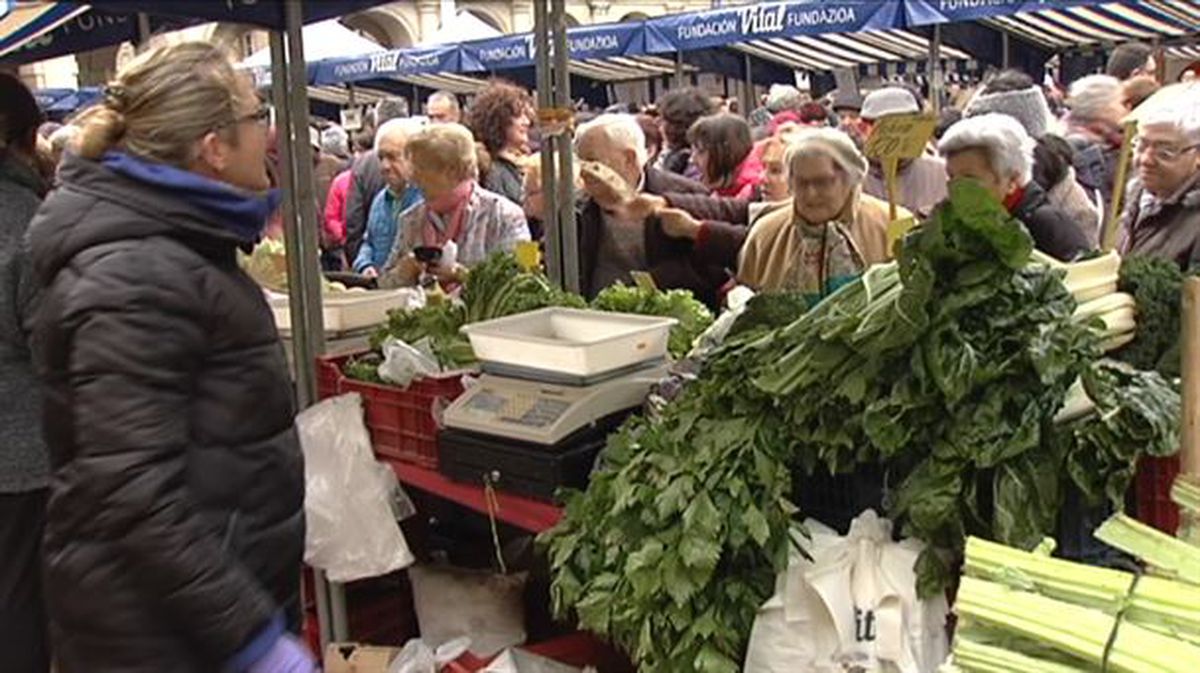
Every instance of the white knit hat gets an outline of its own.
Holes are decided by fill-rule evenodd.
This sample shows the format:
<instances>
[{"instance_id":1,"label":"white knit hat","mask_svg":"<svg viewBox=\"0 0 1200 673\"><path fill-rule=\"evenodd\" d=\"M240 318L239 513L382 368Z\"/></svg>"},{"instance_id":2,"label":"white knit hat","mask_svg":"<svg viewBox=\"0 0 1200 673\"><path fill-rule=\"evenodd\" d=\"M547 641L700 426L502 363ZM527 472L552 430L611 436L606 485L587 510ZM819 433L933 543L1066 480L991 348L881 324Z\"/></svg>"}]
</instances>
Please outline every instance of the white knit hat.
<instances>
[{"instance_id":1,"label":"white knit hat","mask_svg":"<svg viewBox=\"0 0 1200 673\"><path fill-rule=\"evenodd\" d=\"M876 120L884 116L916 113L920 112L919 104L912 92L900 87L893 86L874 91L867 95L863 103L860 116L868 120Z\"/></svg>"},{"instance_id":2,"label":"white knit hat","mask_svg":"<svg viewBox=\"0 0 1200 673\"><path fill-rule=\"evenodd\" d=\"M964 113L967 118L992 113L1005 114L1018 120L1033 139L1040 138L1048 132L1051 116L1050 109L1043 93L1039 88L1033 87L1027 89L992 93L979 93L967 104Z\"/></svg>"}]
</instances>

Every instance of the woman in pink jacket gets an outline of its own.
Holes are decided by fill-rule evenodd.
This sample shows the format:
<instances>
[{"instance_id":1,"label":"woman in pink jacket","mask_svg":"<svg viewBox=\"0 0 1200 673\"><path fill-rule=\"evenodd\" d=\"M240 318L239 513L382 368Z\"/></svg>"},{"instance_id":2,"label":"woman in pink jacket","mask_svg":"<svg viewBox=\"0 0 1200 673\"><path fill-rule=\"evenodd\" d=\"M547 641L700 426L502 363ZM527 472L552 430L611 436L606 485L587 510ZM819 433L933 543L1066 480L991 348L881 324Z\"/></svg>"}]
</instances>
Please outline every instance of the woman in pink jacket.
<instances>
[{"instance_id":1,"label":"woman in pink jacket","mask_svg":"<svg viewBox=\"0 0 1200 673\"><path fill-rule=\"evenodd\" d=\"M344 258L344 247L346 239L346 207L347 199L352 180L352 170L345 170L336 176L331 185L325 204L321 241L321 247L324 252L323 259L327 256L332 256L341 260L337 270L348 267Z\"/></svg>"}]
</instances>

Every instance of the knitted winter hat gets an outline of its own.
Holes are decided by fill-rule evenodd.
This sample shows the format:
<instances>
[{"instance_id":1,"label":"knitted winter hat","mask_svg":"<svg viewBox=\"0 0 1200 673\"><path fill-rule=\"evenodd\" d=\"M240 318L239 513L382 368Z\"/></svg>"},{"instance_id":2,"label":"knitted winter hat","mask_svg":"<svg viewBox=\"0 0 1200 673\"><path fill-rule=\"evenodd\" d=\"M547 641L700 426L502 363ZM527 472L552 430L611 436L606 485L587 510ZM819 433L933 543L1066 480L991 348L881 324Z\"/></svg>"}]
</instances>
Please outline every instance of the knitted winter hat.
<instances>
[{"instance_id":1,"label":"knitted winter hat","mask_svg":"<svg viewBox=\"0 0 1200 673\"><path fill-rule=\"evenodd\" d=\"M1051 118L1051 113L1043 92L1035 86L1028 89L976 95L966 106L965 117L972 117L990 113L1005 114L1018 120L1032 138L1040 138L1048 132Z\"/></svg>"}]
</instances>

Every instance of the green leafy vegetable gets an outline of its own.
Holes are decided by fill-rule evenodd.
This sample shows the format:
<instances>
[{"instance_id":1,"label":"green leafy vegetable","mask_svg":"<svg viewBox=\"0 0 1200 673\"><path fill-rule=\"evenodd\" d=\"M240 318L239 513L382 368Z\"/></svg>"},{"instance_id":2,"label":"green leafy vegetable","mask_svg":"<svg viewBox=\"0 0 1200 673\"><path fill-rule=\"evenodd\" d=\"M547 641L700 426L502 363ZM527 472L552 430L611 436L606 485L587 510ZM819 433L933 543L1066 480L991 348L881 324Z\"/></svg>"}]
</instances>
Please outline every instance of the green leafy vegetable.
<instances>
[{"instance_id":1,"label":"green leafy vegetable","mask_svg":"<svg viewBox=\"0 0 1200 673\"><path fill-rule=\"evenodd\" d=\"M929 545L916 566L922 595L945 589L967 535L976 534L1030 548L1053 530L1069 454L1083 450L1049 431L1070 387L1096 364L1099 336L1091 322L1074 320L1075 300L1062 284L1063 272L1031 261L1032 241L1023 227L977 184L954 181L948 201L903 241L897 263L875 267L794 320L771 328L796 305L763 305L705 361L695 381L653 421L635 420L612 438L587 492L570 496L564 520L546 536L553 570L552 597L559 614L574 612L582 626L611 638L634 655L643 671L737 671L757 608L772 593L776 574L786 567L796 509L791 501L793 472L810 473L820 465L837 475L864 463L882 464L899 488L888 499L890 516ZM1102 441L1169 441L1158 422L1169 405L1165 397L1128 412ZM1100 405L1119 417L1136 401L1117 394ZM1095 477L1107 489L1115 465L1101 464ZM1158 382L1142 381L1161 395Z\"/></svg>"},{"instance_id":2,"label":"green leafy vegetable","mask_svg":"<svg viewBox=\"0 0 1200 673\"><path fill-rule=\"evenodd\" d=\"M1120 291L1133 295L1137 308L1137 330L1135 340L1115 354L1115 358L1144 370L1155 370L1169 377L1178 377L1180 373L1181 292L1184 275L1175 263L1157 258L1141 256L1130 256L1122 260L1118 284Z\"/></svg>"},{"instance_id":3,"label":"green leafy vegetable","mask_svg":"<svg viewBox=\"0 0 1200 673\"><path fill-rule=\"evenodd\" d=\"M618 283L601 291L592 302L592 308L603 311L670 317L676 318L679 322L671 331L668 349L675 358L685 357L691 349L693 341L714 321L711 311L686 290L661 291L645 288L628 286Z\"/></svg>"}]
</instances>

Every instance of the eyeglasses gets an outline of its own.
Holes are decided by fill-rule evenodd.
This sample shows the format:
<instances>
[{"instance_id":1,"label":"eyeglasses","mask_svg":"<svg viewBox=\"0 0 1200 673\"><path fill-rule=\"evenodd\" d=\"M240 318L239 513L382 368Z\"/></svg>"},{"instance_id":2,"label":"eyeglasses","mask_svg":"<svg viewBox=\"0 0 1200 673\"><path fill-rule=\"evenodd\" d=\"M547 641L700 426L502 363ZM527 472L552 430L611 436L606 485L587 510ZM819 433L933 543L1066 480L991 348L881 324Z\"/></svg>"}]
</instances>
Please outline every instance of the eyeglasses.
<instances>
[{"instance_id":1,"label":"eyeglasses","mask_svg":"<svg viewBox=\"0 0 1200 673\"><path fill-rule=\"evenodd\" d=\"M259 124L263 124L269 120L271 113L270 107L266 105L260 105L254 112L243 115L217 125L213 130L217 130L247 122L253 122Z\"/></svg>"},{"instance_id":2,"label":"eyeglasses","mask_svg":"<svg viewBox=\"0 0 1200 673\"><path fill-rule=\"evenodd\" d=\"M1133 146L1133 150L1135 154L1149 154L1156 159L1161 161L1172 162L1176 160L1186 153L1200 148L1200 144L1195 144L1182 147L1176 147L1151 143L1147 143L1139 139L1135 139Z\"/></svg>"}]
</instances>

